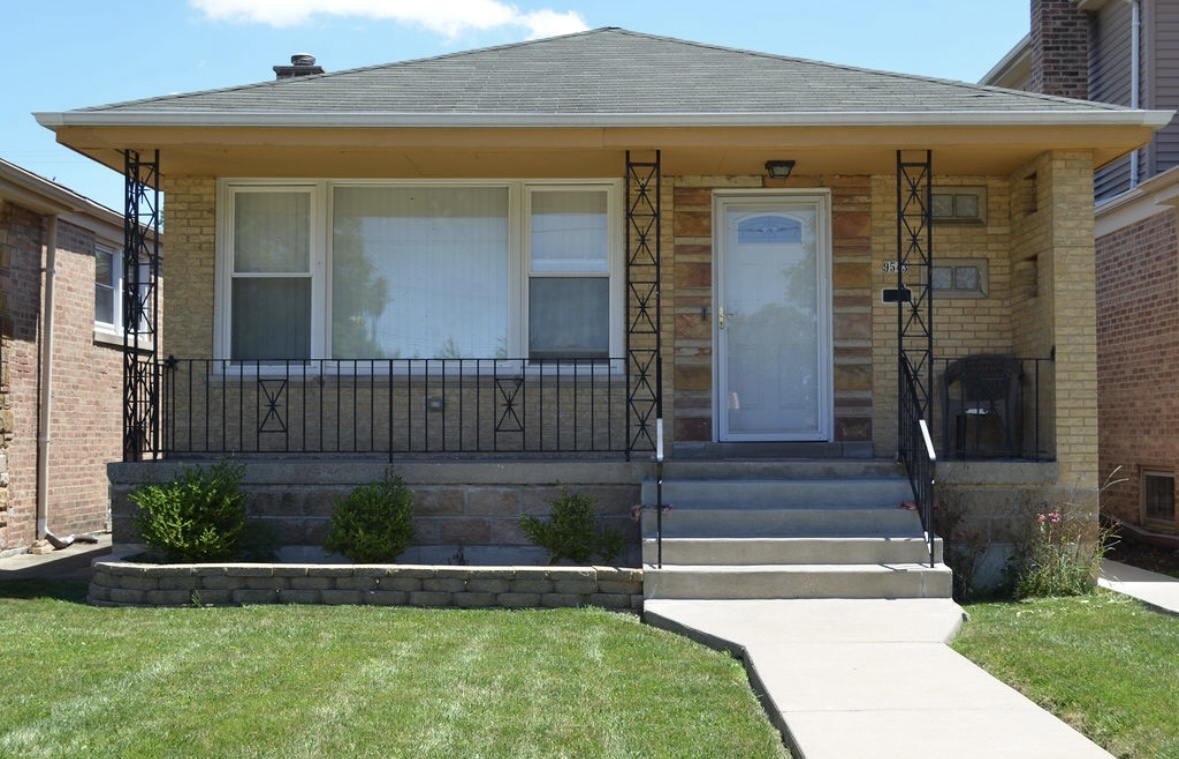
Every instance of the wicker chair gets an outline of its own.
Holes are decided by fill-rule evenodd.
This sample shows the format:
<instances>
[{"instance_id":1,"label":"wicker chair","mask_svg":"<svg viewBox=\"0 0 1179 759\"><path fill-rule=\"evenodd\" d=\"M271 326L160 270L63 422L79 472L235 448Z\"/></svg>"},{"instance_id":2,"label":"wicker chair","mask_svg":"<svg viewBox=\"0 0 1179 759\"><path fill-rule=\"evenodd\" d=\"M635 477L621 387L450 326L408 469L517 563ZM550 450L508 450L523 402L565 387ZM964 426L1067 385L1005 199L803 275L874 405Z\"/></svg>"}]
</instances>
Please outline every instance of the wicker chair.
<instances>
[{"instance_id":1,"label":"wicker chair","mask_svg":"<svg viewBox=\"0 0 1179 759\"><path fill-rule=\"evenodd\" d=\"M979 421L994 418L1001 428L1006 448L1000 454L1014 457L1020 455L1015 428L1022 366L1020 361L1008 355L970 355L954 361L947 366L940 386L943 417L943 446L946 453L962 457L966 452L966 434L969 420L975 420L977 437Z\"/></svg>"}]
</instances>

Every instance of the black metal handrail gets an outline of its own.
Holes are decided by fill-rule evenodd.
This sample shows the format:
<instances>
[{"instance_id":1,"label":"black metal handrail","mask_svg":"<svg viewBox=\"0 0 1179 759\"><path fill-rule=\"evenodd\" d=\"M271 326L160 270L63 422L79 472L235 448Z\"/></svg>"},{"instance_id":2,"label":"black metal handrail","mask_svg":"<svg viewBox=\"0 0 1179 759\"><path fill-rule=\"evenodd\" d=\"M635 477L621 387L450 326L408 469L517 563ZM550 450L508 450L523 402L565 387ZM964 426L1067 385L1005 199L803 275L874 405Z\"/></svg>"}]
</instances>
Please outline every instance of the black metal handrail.
<instances>
[{"instance_id":1,"label":"black metal handrail","mask_svg":"<svg viewBox=\"0 0 1179 759\"><path fill-rule=\"evenodd\" d=\"M383 359L377 360L241 361L170 358L160 364L163 385L162 450L163 456L250 454L411 454L578 453L629 454L654 450L654 434L635 434L647 421L631 412L634 404L650 400L636 397L622 358L543 361L528 359Z\"/></svg>"},{"instance_id":2,"label":"black metal handrail","mask_svg":"<svg viewBox=\"0 0 1179 759\"><path fill-rule=\"evenodd\" d=\"M907 363L901 362L904 380L900 400L901 446L898 454L905 467L922 527L931 567L935 565L935 536L933 520L933 511L935 492L937 455L930 436L928 421L921 416L919 400L915 382Z\"/></svg>"}]
</instances>

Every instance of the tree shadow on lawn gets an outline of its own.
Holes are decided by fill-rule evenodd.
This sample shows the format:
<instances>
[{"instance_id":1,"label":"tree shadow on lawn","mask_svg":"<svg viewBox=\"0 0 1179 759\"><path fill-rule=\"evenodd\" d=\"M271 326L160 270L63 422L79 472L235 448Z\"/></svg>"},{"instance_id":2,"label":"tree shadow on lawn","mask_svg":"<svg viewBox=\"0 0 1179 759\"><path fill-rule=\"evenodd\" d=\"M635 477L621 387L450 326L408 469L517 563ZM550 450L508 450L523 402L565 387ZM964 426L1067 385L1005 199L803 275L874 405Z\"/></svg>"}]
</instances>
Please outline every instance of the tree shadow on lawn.
<instances>
[{"instance_id":1,"label":"tree shadow on lawn","mask_svg":"<svg viewBox=\"0 0 1179 759\"><path fill-rule=\"evenodd\" d=\"M19 600L52 599L85 604L88 593L89 580L77 578L31 578L13 579L3 578L0 572L0 600Z\"/></svg>"}]
</instances>

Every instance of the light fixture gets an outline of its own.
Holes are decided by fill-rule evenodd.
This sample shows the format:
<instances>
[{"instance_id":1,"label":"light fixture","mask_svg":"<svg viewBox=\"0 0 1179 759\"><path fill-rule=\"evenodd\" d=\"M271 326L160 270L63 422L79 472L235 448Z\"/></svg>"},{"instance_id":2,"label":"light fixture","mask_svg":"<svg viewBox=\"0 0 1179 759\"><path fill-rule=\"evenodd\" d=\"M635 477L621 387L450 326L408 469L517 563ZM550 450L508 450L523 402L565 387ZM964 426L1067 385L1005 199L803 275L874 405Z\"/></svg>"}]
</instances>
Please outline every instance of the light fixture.
<instances>
[{"instance_id":1,"label":"light fixture","mask_svg":"<svg viewBox=\"0 0 1179 759\"><path fill-rule=\"evenodd\" d=\"M795 160L770 160L765 163L765 168L770 178L786 180L790 175L795 165Z\"/></svg>"}]
</instances>

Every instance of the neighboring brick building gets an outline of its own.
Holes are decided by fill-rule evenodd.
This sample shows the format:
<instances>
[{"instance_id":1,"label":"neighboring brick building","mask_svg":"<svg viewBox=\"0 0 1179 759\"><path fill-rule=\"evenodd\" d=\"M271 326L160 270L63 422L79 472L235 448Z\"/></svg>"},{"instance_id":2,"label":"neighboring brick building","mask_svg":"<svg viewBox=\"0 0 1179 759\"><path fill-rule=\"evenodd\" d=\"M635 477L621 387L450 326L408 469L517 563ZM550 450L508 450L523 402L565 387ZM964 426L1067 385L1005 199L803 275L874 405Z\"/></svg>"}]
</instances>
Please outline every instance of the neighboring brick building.
<instances>
[{"instance_id":1,"label":"neighboring brick building","mask_svg":"<svg viewBox=\"0 0 1179 759\"><path fill-rule=\"evenodd\" d=\"M45 537L46 530L59 537L109 528L109 504L106 465L122 457L122 344L119 271L122 253L123 216L52 182L0 160L0 489L0 553L21 552Z\"/></svg>"},{"instance_id":2,"label":"neighboring brick building","mask_svg":"<svg viewBox=\"0 0 1179 759\"><path fill-rule=\"evenodd\" d=\"M1179 532L1179 514L1175 506L1175 474L1179 466L1179 358L1179 249L1175 206L1179 203L1179 124L1172 120L1147 146L1098 170L1095 176L1096 217L1095 230L1097 305L1100 473L1111 482L1101 497L1104 513L1159 532ZM1179 58L1179 3L1168 0L1032 0L1032 33L983 79L982 83L1135 107L1165 110L1179 109L1179 95L1173 73Z\"/></svg>"}]
</instances>

